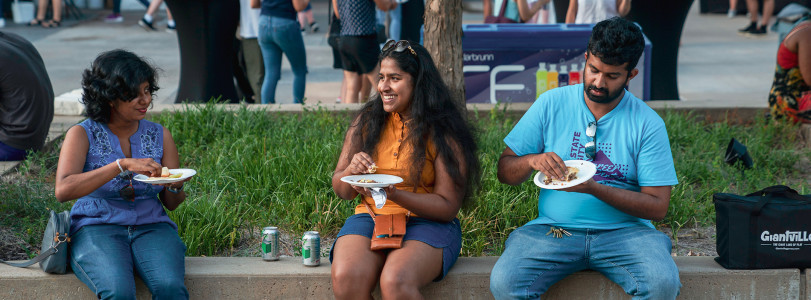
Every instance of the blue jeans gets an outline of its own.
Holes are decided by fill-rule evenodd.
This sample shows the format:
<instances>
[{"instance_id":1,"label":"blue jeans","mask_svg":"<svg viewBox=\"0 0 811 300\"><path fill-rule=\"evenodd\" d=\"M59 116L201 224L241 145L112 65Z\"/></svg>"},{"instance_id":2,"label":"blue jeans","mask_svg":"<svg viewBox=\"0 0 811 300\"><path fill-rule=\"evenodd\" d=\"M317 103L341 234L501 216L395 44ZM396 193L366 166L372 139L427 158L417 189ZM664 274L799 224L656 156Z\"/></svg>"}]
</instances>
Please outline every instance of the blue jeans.
<instances>
[{"instance_id":1,"label":"blue jeans","mask_svg":"<svg viewBox=\"0 0 811 300\"><path fill-rule=\"evenodd\" d=\"M11 161L24 160L27 155L25 150L15 148L7 145L0 140L0 161ZM0 0L1 4L2 0Z\"/></svg>"},{"instance_id":2,"label":"blue jeans","mask_svg":"<svg viewBox=\"0 0 811 300\"><path fill-rule=\"evenodd\" d=\"M259 31L258 40L264 61L265 75L261 90L261 104L275 104L275 93L277 84L281 76L282 53L286 54L294 76L293 85L293 91L294 103L302 103L304 96L307 70L306 59L306 53L299 24L296 20L269 16L261 14L259 22Z\"/></svg>"},{"instance_id":3,"label":"blue jeans","mask_svg":"<svg viewBox=\"0 0 811 300\"><path fill-rule=\"evenodd\" d=\"M70 250L70 261L74 274L84 283L101 299L135 299L136 291L133 269L149 289L154 299L188 299L188 292L184 284L185 264L185 246L174 229L168 223L155 223L146 225L133 226L111 225L88 225L83 227L71 237Z\"/></svg>"},{"instance_id":4,"label":"blue jeans","mask_svg":"<svg viewBox=\"0 0 811 300\"><path fill-rule=\"evenodd\" d=\"M396 8L392 10L388 11L383 11L376 7L376 20L377 24L384 25L386 20L387 13L391 18L389 25L388 38L390 40L400 41L402 26L402 4L398 4Z\"/></svg>"},{"instance_id":5,"label":"blue jeans","mask_svg":"<svg viewBox=\"0 0 811 300\"><path fill-rule=\"evenodd\" d=\"M635 227L612 230L574 229L565 229L573 235L556 238L551 234L547 235L550 229L549 225L525 225L512 232L506 242L506 248L492 270L490 280L490 289L496 299L537 299L555 283L567 276L578 271L589 269L598 271L617 284L634 299L673 299L678 295L681 285L677 267L670 254L671 244L669 237L654 229L647 227Z\"/></svg>"}]
</instances>

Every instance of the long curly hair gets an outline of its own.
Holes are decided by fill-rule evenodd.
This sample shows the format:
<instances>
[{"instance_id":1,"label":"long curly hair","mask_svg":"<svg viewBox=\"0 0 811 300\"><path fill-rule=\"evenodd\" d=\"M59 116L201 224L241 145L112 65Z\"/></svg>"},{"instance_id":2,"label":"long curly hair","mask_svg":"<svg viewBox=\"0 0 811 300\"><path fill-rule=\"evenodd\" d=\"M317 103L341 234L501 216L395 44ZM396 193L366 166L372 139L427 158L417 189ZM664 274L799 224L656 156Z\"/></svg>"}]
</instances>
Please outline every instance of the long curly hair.
<instances>
[{"instance_id":1,"label":"long curly hair","mask_svg":"<svg viewBox=\"0 0 811 300\"><path fill-rule=\"evenodd\" d=\"M81 101L85 106L85 115L92 120L102 123L108 123L111 115L111 103L118 101L131 101L139 95L139 88L142 83L147 82L149 93L154 97L156 92L159 88L157 84L157 69L150 64L144 59L129 51L118 49L99 54L88 69L83 71L82 82L83 93Z\"/></svg>"},{"instance_id":2,"label":"long curly hair","mask_svg":"<svg viewBox=\"0 0 811 300\"><path fill-rule=\"evenodd\" d=\"M426 160L426 148L428 140L432 141L436 148L437 158L441 158L446 162L450 176L456 185L463 187L465 191L463 204L467 205L479 181L481 174L473 128L468 123L461 109L452 99L448 88L441 77L428 51L420 45L412 43L411 47L417 55L413 55L407 48L401 52L391 50L382 52L379 56L378 64L385 59L392 59L400 69L412 76L414 85L410 109L409 132L404 142L414 150L407 168L409 176L407 180L417 185L420 181L422 170ZM360 126L352 137L352 143L356 149L351 149L352 154L359 152L374 153L382 131L391 114L385 111L380 94L376 93L359 111L352 126ZM462 160L455 153L452 144L456 145L463 155ZM466 174L462 172L461 161L465 163Z\"/></svg>"}]
</instances>

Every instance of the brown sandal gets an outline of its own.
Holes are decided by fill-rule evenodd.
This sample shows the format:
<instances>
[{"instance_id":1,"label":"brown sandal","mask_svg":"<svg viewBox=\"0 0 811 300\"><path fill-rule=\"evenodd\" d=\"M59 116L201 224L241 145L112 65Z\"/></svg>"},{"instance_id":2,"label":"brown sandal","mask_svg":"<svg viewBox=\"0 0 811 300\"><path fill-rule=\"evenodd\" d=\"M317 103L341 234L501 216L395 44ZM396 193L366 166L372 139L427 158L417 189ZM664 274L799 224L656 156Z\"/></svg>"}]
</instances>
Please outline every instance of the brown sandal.
<instances>
[{"instance_id":1,"label":"brown sandal","mask_svg":"<svg viewBox=\"0 0 811 300\"><path fill-rule=\"evenodd\" d=\"M45 23L45 21L41 19L35 19L33 20L26 25L29 26L36 26L41 25Z\"/></svg>"},{"instance_id":2,"label":"brown sandal","mask_svg":"<svg viewBox=\"0 0 811 300\"><path fill-rule=\"evenodd\" d=\"M47 28L53 28L60 27L61 25L61 20L57 20L53 19L42 23L42 27Z\"/></svg>"}]
</instances>

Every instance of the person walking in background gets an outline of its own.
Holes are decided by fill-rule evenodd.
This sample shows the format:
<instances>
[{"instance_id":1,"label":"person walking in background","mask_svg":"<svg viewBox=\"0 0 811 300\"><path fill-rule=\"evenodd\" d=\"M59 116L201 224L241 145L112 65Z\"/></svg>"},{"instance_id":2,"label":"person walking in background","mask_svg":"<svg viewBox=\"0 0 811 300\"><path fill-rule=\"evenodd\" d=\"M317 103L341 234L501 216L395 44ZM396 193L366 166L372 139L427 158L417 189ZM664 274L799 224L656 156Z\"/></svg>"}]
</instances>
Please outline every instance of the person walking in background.
<instances>
[{"instance_id":1,"label":"person walking in background","mask_svg":"<svg viewBox=\"0 0 811 300\"><path fill-rule=\"evenodd\" d=\"M244 62L241 66L247 78L250 87L254 96L252 103L256 103L261 97L261 90L264 80L264 63L260 46L258 40L259 23L261 10L258 8L251 8L250 4L250 0L240 0L240 22L237 36L239 40L242 58L241 61Z\"/></svg>"},{"instance_id":2,"label":"person walking in background","mask_svg":"<svg viewBox=\"0 0 811 300\"><path fill-rule=\"evenodd\" d=\"M134 175L161 176L162 167L174 169L180 166L179 152L169 130L159 124L145 120L147 112L151 106L154 93L158 90L156 69L140 57L125 50L114 50L100 54L82 76L82 99L88 119L70 128L66 133L59 156L55 180L55 195L58 202L76 201L70 211L70 227L69 262L74 274L100 299L136 299L136 272L155 299L188 299L189 295L184 283L186 247L177 232L177 225L168 217L166 210L174 210L187 199L183 187L188 178L182 181L155 185L133 180Z\"/></svg>"},{"instance_id":3,"label":"person walking in background","mask_svg":"<svg viewBox=\"0 0 811 300\"><path fill-rule=\"evenodd\" d=\"M631 6L631 0L570 0L566 16L566 23L585 24L593 24L617 16L624 17L630 12Z\"/></svg>"},{"instance_id":4,"label":"person walking in background","mask_svg":"<svg viewBox=\"0 0 811 300\"><path fill-rule=\"evenodd\" d=\"M312 10L311 4L308 3L306 8L302 11L298 12L298 20L300 24L301 31L304 32L309 28L309 31L313 33L318 31L319 29L317 22L315 22Z\"/></svg>"},{"instance_id":5,"label":"person walking in background","mask_svg":"<svg viewBox=\"0 0 811 300\"><path fill-rule=\"evenodd\" d=\"M552 285L573 273L587 269L602 273L635 299L675 299L681 288L678 269L671 255L671 240L653 226L651 220L661 221L667 214L673 185L678 183L666 127L661 117L644 102L625 89L631 79L638 74L637 64L643 52L645 43L641 29L633 23L618 16L595 24L588 43L583 83L558 88L542 93L504 139L505 146L497 165L497 175L500 182L510 185L521 185L537 170L552 180L564 181L569 174L565 160L592 160L597 174L581 183L558 190L542 188L538 198L538 217L511 232L502 253L491 272L490 289L496 299L538 299Z\"/></svg>"},{"instance_id":6,"label":"person walking in background","mask_svg":"<svg viewBox=\"0 0 811 300\"><path fill-rule=\"evenodd\" d=\"M153 17L154 13L158 10L160 6L163 2L163 0L153 0L149 5L145 14L138 22L139 25L148 31L158 31L153 25L154 18ZM166 31L172 33L176 31L176 24L167 5L166 9L167 17L167 26Z\"/></svg>"},{"instance_id":7,"label":"person walking in background","mask_svg":"<svg viewBox=\"0 0 811 300\"><path fill-rule=\"evenodd\" d=\"M36 26L38 25L47 28L53 28L61 26L62 0L51 0L52 8L52 19L47 21L45 19L47 12L48 4L49 0L38 0L37 13L35 19L30 22L27 26Z\"/></svg>"},{"instance_id":8,"label":"person walking in background","mask_svg":"<svg viewBox=\"0 0 811 300\"><path fill-rule=\"evenodd\" d=\"M484 0L484 17L491 16L496 16L500 15L502 6L504 6L505 8L504 17L508 18L518 23L523 23L528 21L545 5L551 1L549 0L539 0L532 3L532 5L526 0L495 0L494 2L490 0ZM503 1L507 1L506 7L503 3Z\"/></svg>"},{"instance_id":9,"label":"person walking in background","mask_svg":"<svg viewBox=\"0 0 811 300\"><path fill-rule=\"evenodd\" d=\"M333 0L333 6L337 8L338 16L341 21L341 35L339 39L339 46L346 85L345 93L341 96L343 103L359 103L358 95L361 91L364 77L368 79L374 87L377 83L377 58L381 50L377 42L375 5L382 10L387 11L395 7L396 3L392 0ZM365 101L370 94L360 94L360 101Z\"/></svg>"},{"instance_id":10,"label":"person walking in background","mask_svg":"<svg viewBox=\"0 0 811 300\"><path fill-rule=\"evenodd\" d=\"M774 10L775 4L775 0L763 0L763 13L761 23L758 25L758 18L759 14L758 7L758 0L746 0L747 7L750 17L750 25L739 30L740 34L756 36L762 36L766 35L769 22Z\"/></svg>"},{"instance_id":11,"label":"person walking in background","mask_svg":"<svg viewBox=\"0 0 811 300\"><path fill-rule=\"evenodd\" d=\"M811 123L811 21L804 21L797 24L786 36L780 44L777 54L777 64L773 84L770 91L768 100L772 116L776 118L785 117L794 122Z\"/></svg>"},{"instance_id":12,"label":"person walking in background","mask_svg":"<svg viewBox=\"0 0 811 300\"><path fill-rule=\"evenodd\" d=\"M41 56L34 46L21 36L11 33L0 31L0 161L12 161L23 160L26 156L28 151L37 151L43 148L54 115L54 94L51 82Z\"/></svg>"},{"instance_id":13,"label":"person walking in background","mask_svg":"<svg viewBox=\"0 0 811 300\"><path fill-rule=\"evenodd\" d=\"M261 50L264 63L265 74L260 96L262 104L276 104L275 97L276 87L281 75L282 54L286 54L294 75L293 86L293 103L303 103L307 73L306 54L303 40L296 17L297 12L305 9L309 3L309 0L251 0L251 8L261 8L259 24L259 33L258 40Z\"/></svg>"},{"instance_id":14,"label":"person walking in background","mask_svg":"<svg viewBox=\"0 0 811 300\"><path fill-rule=\"evenodd\" d=\"M379 281L382 299L421 299L419 289L434 281L442 280L456 261L461 249L461 229L457 215L464 202L472 200L473 191L480 180L480 166L474 134L461 109L455 104L428 51L420 45L391 40L384 45L380 57L378 93L360 109L347 130L341 152L332 177L332 189L340 198L351 201L361 194L361 202L342 227L330 252L332 286L335 299L370 299ZM375 225L375 218L380 219L383 214L403 214L411 216L404 220L405 232L401 247L393 249L371 250L371 241ZM383 187L387 200L382 207L376 207L370 189L351 185L341 180L344 176L368 174L371 166L376 166L375 173L399 176L404 182Z\"/></svg>"},{"instance_id":15,"label":"person walking in background","mask_svg":"<svg viewBox=\"0 0 811 300\"><path fill-rule=\"evenodd\" d=\"M737 4L738 0L729 0L729 9L727 15L728 18L733 18L736 16L737 12Z\"/></svg>"},{"instance_id":16,"label":"person walking in background","mask_svg":"<svg viewBox=\"0 0 811 300\"><path fill-rule=\"evenodd\" d=\"M110 23L121 23L125 19L121 15L121 0L112 0L113 6L112 13L105 18L105 22ZM149 0L138 0L145 8L149 8L150 4Z\"/></svg>"},{"instance_id":17,"label":"person walking in background","mask_svg":"<svg viewBox=\"0 0 811 300\"><path fill-rule=\"evenodd\" d=\"M398 41L401 39L402 21L402 4L409 0L396 0L397 4L394 8L388 11L384 11L376 7L376 19L379 24L383 24L385 26L387 16L390 18L387 33L387 39Z\"/></svg>"}]
</instances>

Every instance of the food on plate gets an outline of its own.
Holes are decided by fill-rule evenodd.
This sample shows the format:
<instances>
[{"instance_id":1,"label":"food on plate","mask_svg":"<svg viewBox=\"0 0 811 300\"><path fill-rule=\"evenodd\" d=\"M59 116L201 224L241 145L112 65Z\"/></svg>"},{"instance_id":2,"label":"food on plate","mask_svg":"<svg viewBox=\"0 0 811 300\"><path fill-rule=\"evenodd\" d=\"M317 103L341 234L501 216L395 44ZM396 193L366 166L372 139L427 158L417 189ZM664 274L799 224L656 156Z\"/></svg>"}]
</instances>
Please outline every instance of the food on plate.
<instances>
[{"instance_id":1,"label":"food on plate","mask_svg":"<svg viewBox=\"0 0 811 300\"><path fill-rule=\"evenodd\" d=\"M356 182L360 183L377 183L377 181L370 179L361 179Z\"/></svg>"},{"instance_id":2,"label":"food on plate","mask_svg":"<svg viewBox=\"0 0 811 300\"><path fill-rule=\"evenodd\" d=\"M179 178L183 176L183 173L177 172L179 173L172 174L167 167L163 167L161 173L159 177L150 177L147 179L153 180L170 179Z\"/></svg>"},{"instance_id":3,"label":"food on plate","mask_svg":"<svg viewBox=\"0 0 811 300\"><path fill-rule=\"evenodd\" d=\"M557 184L562 184L562 183L571 181L577 178L577 174L579 171L579 169L575 167L569 166L567 166L567 171L565 175L564 176L564 180L560 180L554 179L549 176L546 176L543 181L544 185Z\"/></svg>"},{"instance_id":4,"label":"food on plate","mask_svg":"<svg viewBox=\"0 0 811 300\"><path fill-rule=\"evenodd\" d=\"M377 168L376 164L373 163L372 165L368 167L367 172L368 173L375 173L377 169Z\"/></svg>"}]
</instances>

